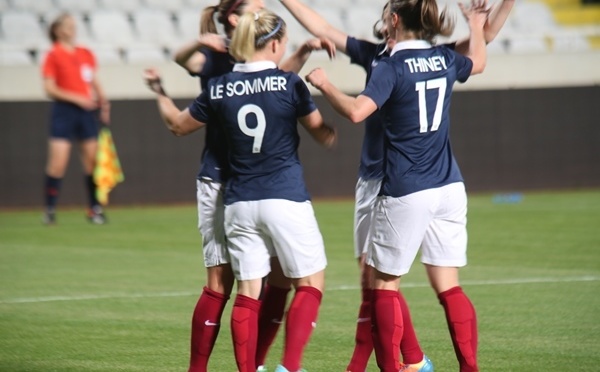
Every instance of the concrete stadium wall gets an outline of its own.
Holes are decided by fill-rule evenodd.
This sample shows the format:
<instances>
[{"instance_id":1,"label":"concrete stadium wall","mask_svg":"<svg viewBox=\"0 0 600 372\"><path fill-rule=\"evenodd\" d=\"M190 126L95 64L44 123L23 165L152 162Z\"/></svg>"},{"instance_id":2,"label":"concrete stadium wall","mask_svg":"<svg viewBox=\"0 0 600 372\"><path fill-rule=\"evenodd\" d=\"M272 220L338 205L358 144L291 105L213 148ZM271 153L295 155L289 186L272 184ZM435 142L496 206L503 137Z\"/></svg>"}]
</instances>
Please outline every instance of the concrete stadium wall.
<instances>
[{"instance_id":1,"label":"concrete stadium wall","mask_svg":"<svg viewBox=\"0 0 600 372\"><path fill-rule=\"evenodd\" d=\"M600 85L576 87L459 91L454 94L452 105L452 143L469 191L516 191L539 189L564 189L600 187L600 152L597 143L600 138ZM111 205L124 205L154 203L193 203L195 199L195 178L204 141L203 130L183 138L174 137L165 129L157 113L155 102L149 99L113 100L113 135L127 180L111 193ZM46 156L47 125L50 103L42 100L0 102L0 208L15 207L41 207L43 175ZM314 197L349 198L353 196L363 132L363 127L340 118L321 97L317 96L315 100L328 121L339 129L339 142L335 150L326 150L315 144L302 129L301 157L309 190ZM63 186L60 205L83 205L85 201L82 173L74 151ZM189 98L175 101L180 108L188 104Z\"/></svg>"}]
</instances>

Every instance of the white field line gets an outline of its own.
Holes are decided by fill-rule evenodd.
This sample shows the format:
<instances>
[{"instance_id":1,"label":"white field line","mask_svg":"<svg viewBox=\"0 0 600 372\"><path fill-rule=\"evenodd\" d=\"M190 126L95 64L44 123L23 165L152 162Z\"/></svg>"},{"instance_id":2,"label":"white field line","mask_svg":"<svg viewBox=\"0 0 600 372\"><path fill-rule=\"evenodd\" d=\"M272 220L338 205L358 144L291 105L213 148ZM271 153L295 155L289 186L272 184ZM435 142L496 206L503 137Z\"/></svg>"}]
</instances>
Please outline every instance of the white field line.
<instances>
[{"instance_id":1,"label":"white field line","mask_svg":"<svg viewBox=\"0 0 600 372\"><path fill-rule=\"evenodd\" d=\"M40 303L45 302L70 301L92 300L105 299L124 299L147 298L176 297L195 296L199 295L199 292L180 291L180 292L133 293L129 294L82 295L64 296L55 296L33 297L16 298L0 299L0 304ZM462 281L461 285L466 287L471 286L513 285L526 284L553 283L590 282L600 281L600 277L596 276L580 276L576 277L534 278L520 278L501 280ZM335 291L358 290L358 286L343 286L329 287L325 291ZM404 283L401 288L417 288L428 287L429 283Z\"/></svg>"}]
</instances>

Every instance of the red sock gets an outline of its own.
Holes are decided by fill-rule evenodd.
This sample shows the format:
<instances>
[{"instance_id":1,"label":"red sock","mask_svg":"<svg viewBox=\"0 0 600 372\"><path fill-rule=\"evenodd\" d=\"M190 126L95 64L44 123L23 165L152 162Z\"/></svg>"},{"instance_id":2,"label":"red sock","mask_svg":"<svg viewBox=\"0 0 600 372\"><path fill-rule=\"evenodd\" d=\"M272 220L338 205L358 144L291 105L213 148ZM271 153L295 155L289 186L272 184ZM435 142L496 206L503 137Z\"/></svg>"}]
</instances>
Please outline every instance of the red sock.
<instances>
[{"instance_id":1,"label":"red sock","mask_svg":"<svg viewBox=\"0 0 600 372\"><path fill-rule=\"evenodd\" d=\"M195 307L192 320L190 364L188 372L206 372L209 358L214 346L220 327L220 321L225 305L230 297L211 290L207 287L204 287L203 291Z\"/></svg>"},{"instance_id":2,"label":"red sock","mask_svg":"<svg viewBox=\"0 0 600 372\"><path fill-rule=\"evenodd\" d=\"M372 308L373 342L378 366L382 372L397 372L402 365L400 361L400 347L403 331L402 313L399 300L399 291L383 290L374 289L373 294Z\"/></svg>"},{"instance_id":3,"label":"red sock","mask_svg":"<svg viewBox=\"0 0 600 372\"><path fill-rule=\"evenodd\" d=\"M265 287L258 320L258 337L256 357L256 366L264 365L267 353L275 338L279 328L283 320L287 298L290 288L283 288L267 285Z\"/></svg>"},{"instance_id":4,"label":"red sock","mask_svg":"<svg viewBox=\"0 0 600 372\"><path fill-rule=\"evenodd\" d=\"M345 370L350 371L365 371L367 367L368 361L373 350L373 341L371 331L371 313L372 289L362 289L362 301L359 310L355 338L355 348L350 363Z\"/></svg>"},{"instance_id":5,"label":"red sock","mask_svg":"<svg viewBox=\"0 0 600 372\"><path fill-rule=\"evenodd\" d=\"M304 286L296 289L295 295L290 305L287 316L286 323L286 332L284 352L282 365L289 371L295 371L300 370L303 351L316 324L317 317L322 295L321 291L313 287L308 286Z\"/></svg>"},{"instance_id":6,"label":"red sock","mask_svg":"<svg viewBox=\"0 0 600 372\"><path fill-rule=\"evenodd\" d=\"M399 299L403 322L403 330L402 339L400 345L400 351L402 355L404 364L415 364L420 363L423 359L423 353L415 333L413 326L409 308L407 303L401 292L399 292Z\"/></svg>"},{"instance_id":7,"label":"red sock","mask_svg":"<svg viewBox=\"0 0 600 372\"><path fill-rule=\"evenodd\" d=\"M478 340L477 323L475 310L470 300L462 290L462 288L457 286L439 294L438 297L441 304L444 308L451 337L457 358L459 362L461 372L474 372L478 371L477 360L477 346Z\"/></svg>"},{"instance_id":8,"label":"red sock","mask_svg":"<svg viewBox=\"0 0 600 372\"><path fill-rule=\"evenodd\" d=\"M256 367L255 362L257 335L258 331L258 315L260 308L260 301L240 294L239 293L236 297L231 316L231 329L236 362L239 372L256 372Z\"/></svg>"}]
</instances>

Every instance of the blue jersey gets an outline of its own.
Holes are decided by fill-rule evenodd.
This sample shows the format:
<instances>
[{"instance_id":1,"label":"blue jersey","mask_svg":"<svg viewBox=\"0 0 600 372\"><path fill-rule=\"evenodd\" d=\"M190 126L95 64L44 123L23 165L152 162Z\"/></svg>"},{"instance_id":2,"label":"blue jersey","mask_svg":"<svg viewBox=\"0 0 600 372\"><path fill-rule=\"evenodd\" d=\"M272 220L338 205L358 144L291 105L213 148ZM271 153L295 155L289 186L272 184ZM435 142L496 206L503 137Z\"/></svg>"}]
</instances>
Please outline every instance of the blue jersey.
<instances>
[{"instance_id":1,"label":"blue jersey","mask_svg":"<svg viewBox=\"0 0 600 372\"><path fill-rule=\"evenodd\" d=\"M364 179L379 179L383 177L383 127L380 116L378 111L368 117L365 121L365 132L363 140L359 170L359 176ZM357 39L349 36L346 43L346 51L352 63L362 66L365 70L367 74L366 79L367 84L370 79L373 67L377 65L381 59L390 56L385 44L376 44L366 41Z\"/></svg>"},{"instance_id":2,"label":"blue jersey","mask_svg":"<svg viewBox=\"0 0 600 372\"><path fill-rule=\"evenodd\" d=\"M303 173L297 151L300 139L297 129L297 119L313 112L316 108L308 89L299 76L293 73L279 70L274 63L265 61L236 65L233 72L210 80L207 90L202 93L190 107L190 112L194 118L203 122L218 123L224 130L228 142L229 152L230 177L225 187L224 200L226 205L239 201L246 201L270 199L283 199L301 202L310 199L304 183Z\"/></svg>"},{"instance_id":3,"label":"blue jersey","mask_svg":"<svg viewBox=\"0 0 600 372\"><path fill-rule=\"evenodd\" d=\"M455 81L463 82L467 80L472 70L472 61L446 46L432 47L428 42L421 40L399 42L394 48L391 57L381 61L375 69L366 88L361 94L370 97L378 105L384 122L385 135L384 142L384 174L380 195L398 197L419 191L462 181L462 176L452 153L449 137L449 113L452 88Z\"/></svg>"},{"instance_id":4,"label":"blue jersey","mask_svg":"<svg viewBox=\"0 0 600 372\"><path fill-rule=\"evenodd\" d=\"M211 125L206 125L205 144L202 155L202 160L197 178L199 179L203 178L210 179L216 182L222 182L226 181L227 173L227 151L223 133L220 132L219 126ZM202 48L198 51L205 56L205 62L200 73L191 74L200 77L202 92L207 89L209 79L225 74L232 71L234 64L232 58L228 53L216 52L206 48Z\"/></svg>"}]
</instances>

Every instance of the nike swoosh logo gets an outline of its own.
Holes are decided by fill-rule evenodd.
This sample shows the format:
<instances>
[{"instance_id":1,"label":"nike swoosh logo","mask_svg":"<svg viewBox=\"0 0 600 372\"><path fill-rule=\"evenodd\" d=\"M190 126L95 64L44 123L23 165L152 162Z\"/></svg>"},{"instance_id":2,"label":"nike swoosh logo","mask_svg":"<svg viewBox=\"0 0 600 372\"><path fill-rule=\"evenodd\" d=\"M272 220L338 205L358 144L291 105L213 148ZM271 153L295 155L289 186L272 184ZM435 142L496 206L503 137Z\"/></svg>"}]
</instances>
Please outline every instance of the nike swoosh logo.
<instances>
[{"instance_id":1,"label":"nike swoosh logo","mask_svg":"<svg viewBox=\"0 0 600 372\"><path fill-rule=\"evenodd\" d=\"M369 321L372 320L368 317L364 318L359 318L357 319L357 323L371 322Z\"/></svg>"},{"instance_id":2,"label":"nike swoosh logo","mask_svg":"<svg viewBox=\"0 0 600 372\"><path fill-rule=\"evenodd\" d=\"M272 323L281 324L284 322L282 320L277 318L273 318L271 321Z\"/></svg>"},{"instance_id":3,"label":"nike swoosh logo","mask_svg":"<svg viewBox=\"0 0 600 372\"><path fill-rule=\"evenodd\" d=\"M206 320L204 324L207 326L219 326L219 323L214 323L208 320Z\"/></svg>"}]
</instances>

